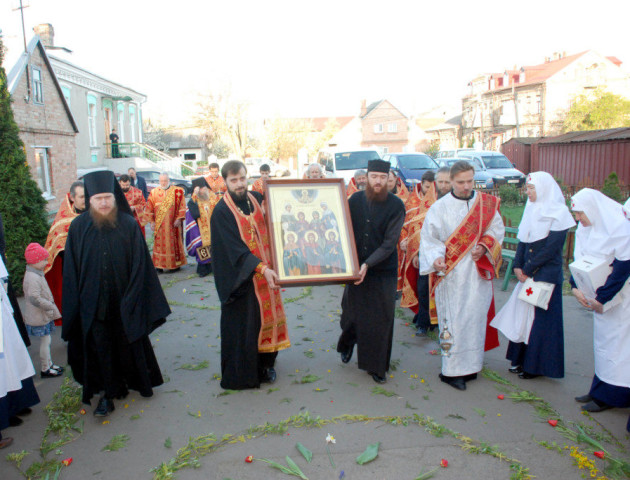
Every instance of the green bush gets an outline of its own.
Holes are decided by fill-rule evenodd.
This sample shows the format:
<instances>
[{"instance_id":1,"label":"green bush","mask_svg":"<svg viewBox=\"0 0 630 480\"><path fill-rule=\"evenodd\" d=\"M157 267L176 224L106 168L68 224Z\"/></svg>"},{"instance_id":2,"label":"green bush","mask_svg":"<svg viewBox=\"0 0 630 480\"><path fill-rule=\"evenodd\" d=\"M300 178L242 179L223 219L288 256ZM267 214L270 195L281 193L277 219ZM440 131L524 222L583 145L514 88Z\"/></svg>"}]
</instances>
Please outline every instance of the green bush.
<instances>
[{"instance_id":1,"label":"green bush","mask_svg":"<svg viewBox=\"0 0 630 480\"><path fill-rule=\"evenodd\" d=\"M499 197L501 200L502 205L510 206L514 206L523 203L523 197L520 192L518 188L513 185L508 184L502 185L499 189Z\"/></svg>"},{"instance_id":2,"label":"green bush","mask_svg":"<svg viewBox=\"0 0 630 480\"><path fill-rule=\"evenodd\" d=\"M618 202L622 203L624 200L621 190L619 186L619 180L617 175L615 172L611 172L610 174L604 182L604 186L602 187L601 192L610 198Z\"/></svg>"},{"instance_id":3,"label":"green bush","mask_svg":"<svg viewBox=\"0 0 630 480\"><path fill-rule=\"evenodd\" d=\"M6 244L7 268L14 288L21 294L25 265L24 252L27 245L32 242L44 244L48 231L48 224L46 218L46 203L36 183L31 177L23 143L19 136L19 129L15 122L8 90L6 73L2 65L4 54L2 42L0 37L0 186L0 210L3 220Z\"/></svg>"}]
</instances>

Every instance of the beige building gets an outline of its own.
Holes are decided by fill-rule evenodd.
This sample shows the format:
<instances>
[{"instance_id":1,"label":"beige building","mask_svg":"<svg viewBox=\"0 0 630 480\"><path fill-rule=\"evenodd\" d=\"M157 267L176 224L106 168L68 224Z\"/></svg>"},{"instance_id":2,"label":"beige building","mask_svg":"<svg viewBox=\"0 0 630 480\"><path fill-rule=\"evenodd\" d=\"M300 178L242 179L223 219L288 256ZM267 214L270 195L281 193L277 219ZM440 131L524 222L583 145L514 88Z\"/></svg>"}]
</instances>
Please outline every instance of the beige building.
<instances>
[{"instance_id":1,"label":"beige building","mask_svg":"<svg viewBox=\"0 0 630 480\"><path fill-rule=\"evenodd\" d=\"M500 145L514 137L532 137L556 135L560 133L564 116L577 96L591 92L600 86L613 93L630 97L630 76L621 66L621 61L615 57L606 57L594 51L586 51L573 55L558 53L538 65L516 68L502 72L479 75L468 84L468 92L462 101L462 136L467 143L485 149L498 150Z\"/></svg>"}]
</instances>

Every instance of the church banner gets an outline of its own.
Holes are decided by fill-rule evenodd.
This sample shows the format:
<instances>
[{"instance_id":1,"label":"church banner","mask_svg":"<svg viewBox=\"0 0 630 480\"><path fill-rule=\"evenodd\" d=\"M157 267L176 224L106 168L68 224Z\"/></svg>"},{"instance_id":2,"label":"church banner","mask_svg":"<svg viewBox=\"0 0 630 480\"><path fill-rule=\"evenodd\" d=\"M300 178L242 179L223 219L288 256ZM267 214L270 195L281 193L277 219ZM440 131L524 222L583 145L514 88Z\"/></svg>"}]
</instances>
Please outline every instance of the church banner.
<instances>
[{"instance_id":1,"label":"church banner","mask_svg":"<svg viewBox=\"0 0 630 480\"><path fill-rule=\"evenodd\" d=\"M269 228L274 270L278 273L280 279L279 284L283 286L314 285L345 283L358 279L359 266L358 261L343 179L327 178L325 179L268 179L265 183L265 200L266 218Z\"/></svg>"}]
</instances>

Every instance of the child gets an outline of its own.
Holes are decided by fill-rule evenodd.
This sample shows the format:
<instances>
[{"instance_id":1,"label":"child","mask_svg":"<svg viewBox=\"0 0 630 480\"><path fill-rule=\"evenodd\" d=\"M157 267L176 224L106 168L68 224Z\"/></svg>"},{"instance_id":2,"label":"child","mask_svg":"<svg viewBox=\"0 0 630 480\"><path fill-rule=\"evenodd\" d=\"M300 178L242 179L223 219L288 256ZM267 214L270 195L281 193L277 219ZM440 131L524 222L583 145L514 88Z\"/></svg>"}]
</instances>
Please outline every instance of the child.
<instances>
[{"instance_id":1,"label":"child","mask_svg":"<svg viewBox=\"0 0 630 480\"><path fill-rule=\"evenodd\" d=\"M41 374L42 378L61 376L64 369L52 363L50 352L51 334L54 330L54 320L62 317L54 302L52 294L44 276L44 272L49 254L42 246L36 243L31 243L26 247L25 256L27 265L23 283L23 288L26 302L25 319L29 335L40 337L40 350Z\"/></svg>"}]
</instances>

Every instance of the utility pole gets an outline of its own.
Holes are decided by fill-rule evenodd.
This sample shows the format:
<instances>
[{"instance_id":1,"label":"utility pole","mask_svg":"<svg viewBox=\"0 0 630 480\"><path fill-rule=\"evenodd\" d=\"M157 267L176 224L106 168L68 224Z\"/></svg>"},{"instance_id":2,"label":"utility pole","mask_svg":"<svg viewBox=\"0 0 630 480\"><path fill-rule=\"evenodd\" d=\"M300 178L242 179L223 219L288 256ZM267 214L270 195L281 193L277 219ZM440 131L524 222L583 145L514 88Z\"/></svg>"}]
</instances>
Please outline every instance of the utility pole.
<instances>
[{"instance_id":1,"label":"utility pole","mask_svg":"<svg viewBox=\"0 0 630 480\"><path fill-rule=\"evenodd\" d=\"M514 84L512 87L515 115L516 133L516 137L520 137L520 129L518 113L518 95L515 89Z\"/></svg>"},{"instance_id":2,"label":"utility pole","mask_svg":"<svg viewBox=\"0 0 630 480\"><path fill-rule=\"evenodd\" d=\"M30 101L31 93L31 86L29 66L29 56L27 46L25 29L24 16L24 9L30 5L23 5L22 0L19 0L19 7L14 8L13 11L20 10L21 20L23 33L23 37L24 51L27 59L26 66L27 95L24 100L28 103Z\"/></svg>"}]
</instances>

